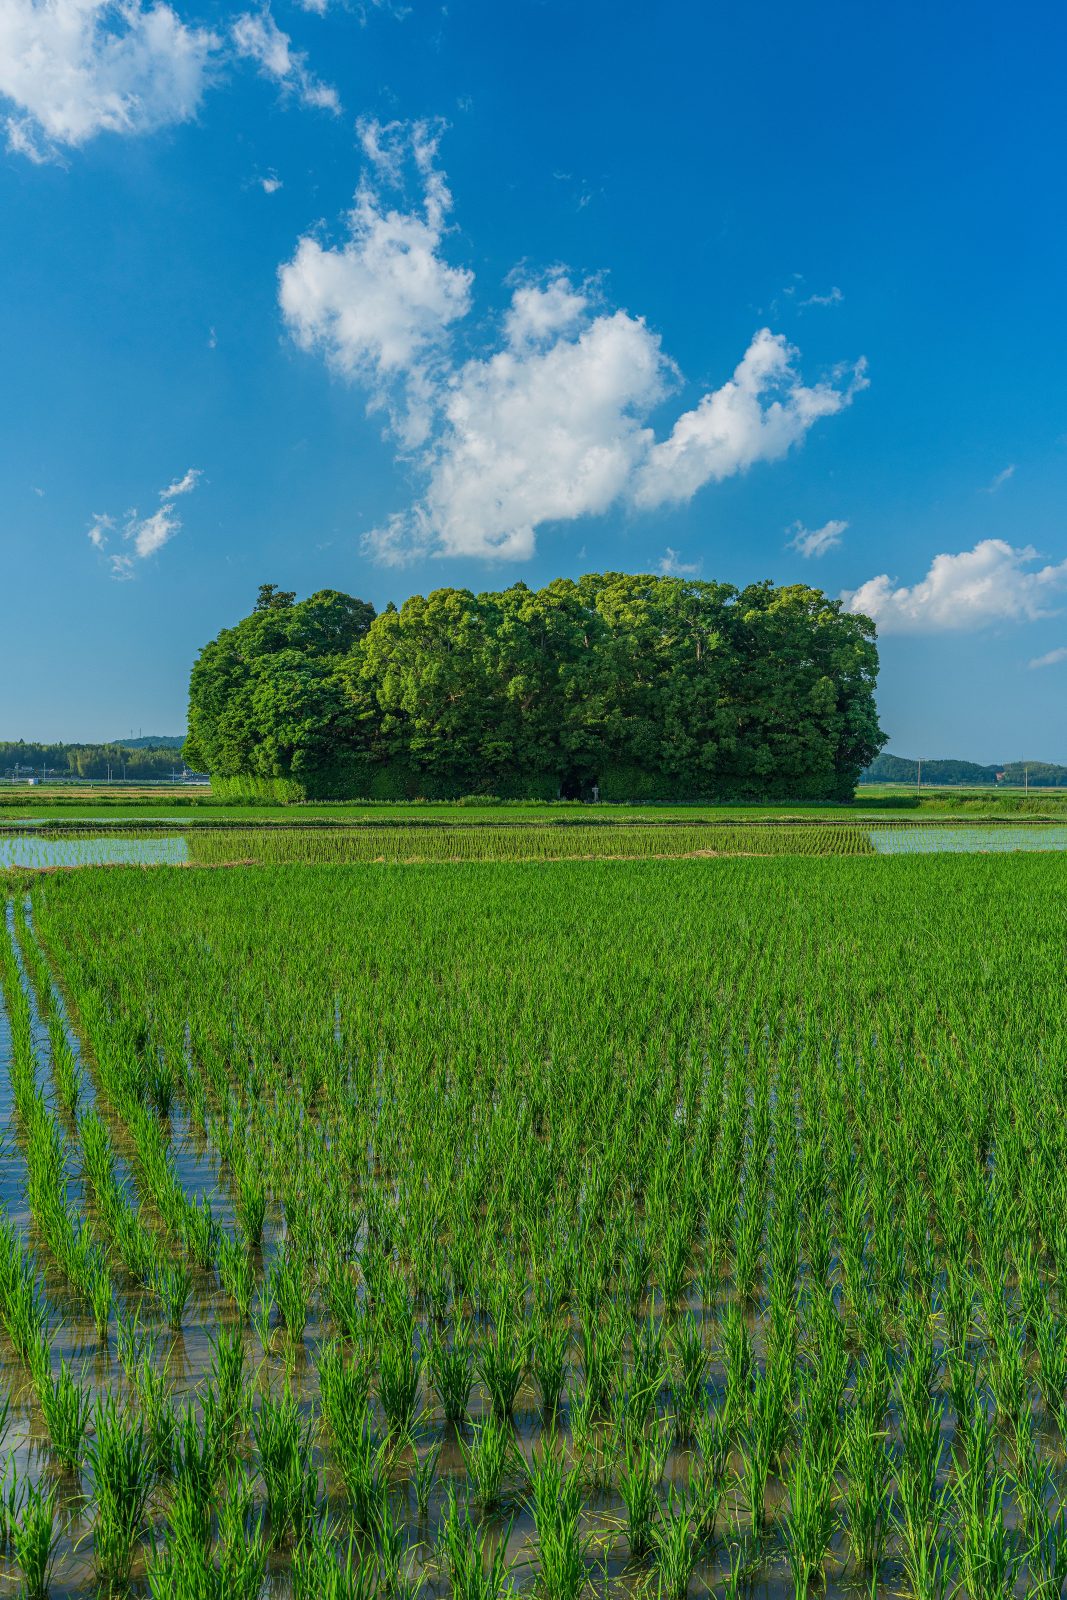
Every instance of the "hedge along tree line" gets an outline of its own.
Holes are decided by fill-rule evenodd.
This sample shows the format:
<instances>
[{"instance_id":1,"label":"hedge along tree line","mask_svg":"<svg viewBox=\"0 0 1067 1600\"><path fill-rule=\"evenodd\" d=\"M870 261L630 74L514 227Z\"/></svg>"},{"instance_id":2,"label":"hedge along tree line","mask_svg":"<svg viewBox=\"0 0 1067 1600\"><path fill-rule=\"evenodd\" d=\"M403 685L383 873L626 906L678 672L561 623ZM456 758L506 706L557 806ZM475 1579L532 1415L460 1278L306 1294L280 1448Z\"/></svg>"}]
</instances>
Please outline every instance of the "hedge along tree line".
<instances>
[{"instance_id":1,"label":"hedge along tree line","mask_svg":"<svg viewBox=\"0 0 1067 1600\"><path fill-rule=\"evenodd\" d=\"M299 603L293 594L263 585L254 612L205 646L192 670L186 761L211 773L217 791L226 798L449 798L472 792L520 798L588 797L596 783L604 801L728 798L846 799L884 741L873 700L878 664L873 623L815 589L760 582L745 588L669 577L608 573L555 581L536 592L520 582L498 593L444 588L377 613L369 603L326 589Z\"/></svg>"}]
</instances>

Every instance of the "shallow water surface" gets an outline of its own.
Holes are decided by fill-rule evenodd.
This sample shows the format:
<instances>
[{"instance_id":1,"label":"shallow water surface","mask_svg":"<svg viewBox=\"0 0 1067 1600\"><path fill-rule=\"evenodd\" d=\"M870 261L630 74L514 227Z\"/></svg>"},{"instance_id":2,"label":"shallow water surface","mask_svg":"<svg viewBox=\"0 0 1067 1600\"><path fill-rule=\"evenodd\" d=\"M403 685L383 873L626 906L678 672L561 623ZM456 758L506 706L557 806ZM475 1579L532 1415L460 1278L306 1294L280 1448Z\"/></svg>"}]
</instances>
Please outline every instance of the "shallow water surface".
<instances>
[{"instance_id":1,"label":"shallow water surface","mask_svg":"<svg viewBox=\"0 0 1067 1600\"><path fill-rule=\"evenodd\" d=\"M0 837L0 869L11 867L25 868L72 867L116 864L173 865L182 864L190 858L185 836L178 834L135 838L125 837L17 834Z\"/></svg>"},{"instance_id":2,"label":"shallow water surface","mask_svg":"<svg viewBox=\"0 0 1067 1600\"><path fill-rule=\"evenodd\" d=\"M870 829L870 842L876 854L903 854L943 852L978 853L1021 851L1054 851L1067 849L1067 825L999 825L989 826L965 824L960 826L921 825L875 828Z\"/></svg>"}]
</instances>

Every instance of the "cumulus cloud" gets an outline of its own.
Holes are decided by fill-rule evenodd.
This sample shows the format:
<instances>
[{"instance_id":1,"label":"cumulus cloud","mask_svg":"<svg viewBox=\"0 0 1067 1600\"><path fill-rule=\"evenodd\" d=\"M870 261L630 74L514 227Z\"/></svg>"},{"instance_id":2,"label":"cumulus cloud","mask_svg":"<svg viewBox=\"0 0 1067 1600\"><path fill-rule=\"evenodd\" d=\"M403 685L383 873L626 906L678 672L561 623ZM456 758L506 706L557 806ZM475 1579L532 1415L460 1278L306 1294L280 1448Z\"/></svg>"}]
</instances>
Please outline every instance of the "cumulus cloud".
<instances>
[{"instance_id":1,"label":"cumulus cloud","mask_svg":"<svg viewBox=\"0 0 1067 1600\"><path fill-rule=\"evenodd\" d=\"M279 274L280 309L297 344L320 353L333 370L369 389L371 408L386 408L392 429L423 473L424 491L415 503L366 536L364 545L378 560L394 564L422 554L527 560L534 552L537 528L622 506L646 509L687 501L704 485L785 456L818 420L842 411L867 382L861 363L808 387L796 371L797 350L767 329L758 330L731 378L679 418L667 438L658 443L649 416L681 381L676 368L642 317L604 307L589 285L575 284L562 268L514 283L498 338L483 352L457 362L451 348L452 327L470 311L473 274L444 259L451 195L437 163L438 126L367 123L360 130L367 166L342 243L333 245L306 235ZM386 204L382 191L415 176L421 197L415 207Z\"/></svg>"},{"instance_id":2,"label":"cumulus cloud","mask_svg":"<svg viewBox=\"0 0 1067 1600\"><path fill-rule=\"evenodd\" d=\"M124 550L107 552L116 528L115 518L105 514L94 514L86 535L94 548L106 554L112 576L118 579L133 578L136 562L156 554L180 531L182 524L174 503L177 498L193 491L202 476L201 469L191 468L160 492L161 506L143 518L135 508L126 513L121 534Z\"/></svg>"},{"instance_id":3,"label":"cumulus cloud","mask_svg":"<svg viewBox=\"0 0 1067 1600\"><path fill-rule=\"evenodd\" d=\"M792 534L788 545L799 552L804 558L819 558L842 543L842 536L850 524L845 520L831 519L817 529L807 529L801 521L795 522L788 531Z\"/></svg>"},{"instance_id":4,"label":"cumulus cloud","mask_svg":"<svg viewBox=\"0 0 1067 1600\"><path fill-rule=\"evenodd\" d=\"M187 26L167 3L144 4L139 0L0 0L0 94L17 108L5 121L9 148L37 162L59 159L65 148L77 148L101 132L138 134L190 119L197 111L219 41L209 29Z\"/></svg>"},{"instance_id":5,"label":"cumulus cloud","mask_svg":"<svg viewBox=\"0 0 1067 1600\"><path fill-rule=\"evenodd\" d=\"M441 363L450 325L469 311L472 273L449 265L441 255L451 198L441 174L434 167L438 132L427 123L416 124L409 136L398 126L367 122L359 127L364 151L375 174L399 179L405 155L412 159L422 190L421 210L405 212L386 206L372 181L362 182L348 218L348 238L339 246L325 245L309 234L300 239L294 257L279 269L279 296L282 313L294 339L303 349L319 351L334 371L369 388L371 409L387 406L398 434L409 447L425 442L430 427L433 391L441 379Z\"/></svg>"},{"instance_id":6,"label":"cumulus cloud","mask_svg":"<svg viewBox=\"0 0 1067 1600\"><path fill-rule=\"evenodd\" d=\"M971 630L996 622L1034 620L1055 614L1055 598L1067 588L1067 561L1034 569L1039 554L1032 546L1014 547L1002 539L980 540L971 551L935 556L925 577L912 586L894 587L894 581L885 573L842 595L847 610L872 616L882 633L912 633Z\"/></svg>"},{"instance_id":7,"label":"cumulus cloud","mask_svg":"<svg viewBox=\"0 0 1067 1600\"><path fill-rule=\"evenodd\" d=\"M258 13L244 12L234 20L230 32L237 55L251 59L259 68L262 75L279 85L284 93L295 93L303 105L339 114L341 109L340 99L335 89L316 78L308 69L306 53L292 49L291 37L278 28L268 8Z\"/></svg>"},{"instance_id":8,"label":"cumulus cloud","mask_svg":"<svg viewBox=\"0 0 1067 1600\"><path fill-rule=\"evenodd\" d=\"M681 415L668 438L652 447L636 479L633 498L638 505L649 507L688 501L704 485L744 471L757 462L778 460L803 439L816 420L841 412L868 383L862 360L848 372L835 374L842 387L829 380L811 387L802 384L793 364L799 352L781 336L765 328L756 333L730 381L703 397L697 407Z\"/></svg>"},{"instance_id":9,"label":"cumulus cloud","mask_svg":"<svg viewBox=\"0 0 1067 1600\"><path fill-rule=\"evenodd\" d=\"M1059 647L1031 660L1028 665L1032 669L1038 669L1057 665L1067 662L1067 647Z\"/></svg>"}]
</instances>

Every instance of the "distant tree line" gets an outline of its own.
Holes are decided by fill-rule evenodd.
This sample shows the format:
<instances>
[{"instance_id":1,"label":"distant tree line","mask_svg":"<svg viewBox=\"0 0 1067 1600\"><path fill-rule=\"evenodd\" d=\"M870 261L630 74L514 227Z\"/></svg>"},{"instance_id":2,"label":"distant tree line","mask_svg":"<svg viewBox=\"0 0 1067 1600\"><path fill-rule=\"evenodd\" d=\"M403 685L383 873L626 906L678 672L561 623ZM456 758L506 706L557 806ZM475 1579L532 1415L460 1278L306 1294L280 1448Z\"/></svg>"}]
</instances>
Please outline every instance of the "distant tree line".
<instances>
[{"instance_id":1,"label":"distant tree line","mask_svg":"<svg viewBox=\"0 0 1067 1600\"><path fill-rule=\"evenodd\" d=\"M933 786L987 786L1000 782L1007 786L1060 787L1067 785L1067 767L1045 762L1019 761L986 765L960 760L923 758L921 764L922 784ZM878 755L860 776L860 783L903 783L915 785L919 780L919 760L884 753Z\"/></svg>"},{"instance_id":2,"label":"distant tree line","mask_svg":"<svg viewBox=\"0 0 1067 1600\"><path fill-rule=\"evenodd\" d=\"M596 786L603 799L678 799L710 796L844 799L883 742L873 701L878 662L872 623L814 589L761 582L745 588L669 577L611 573L486 593L446 587L377 613L369 603L329 589L298 603L295 595L265 584L251 614L204 646L192 670L186 760L211 774L220 794L278 797L448 797L477 792L509 797L589 797Z\"/></svg>"},{"instance_id":3,"label":"distant tree line","mask_svg":"<svg viewBox=\"0 0 1067 1600\"><path fill-rule=\"evenodd\" d=\"M19 741L0 741L0 778L15 774L15 768L22 769L22 776L47 774L57 778L107 778L109 767L113 776L121 776L124 768L127 780L168 777L182 761L181 751L172 744L165 748L132 747L119 744L81 744L43 743Z\"/></svg>"}]
</instances>

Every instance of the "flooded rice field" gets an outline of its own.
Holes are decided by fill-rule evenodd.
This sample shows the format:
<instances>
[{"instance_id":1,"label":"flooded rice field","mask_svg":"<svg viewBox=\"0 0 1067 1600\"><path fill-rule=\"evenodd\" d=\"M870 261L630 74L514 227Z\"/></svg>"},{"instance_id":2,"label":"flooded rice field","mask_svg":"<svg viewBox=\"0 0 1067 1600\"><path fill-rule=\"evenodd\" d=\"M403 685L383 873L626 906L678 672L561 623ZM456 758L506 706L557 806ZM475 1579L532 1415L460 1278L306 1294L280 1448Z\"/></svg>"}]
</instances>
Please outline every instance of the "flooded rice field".
<instances>
[{"instance_id":1,"label":"flooded rice field","mask_svg":"<svg viewBox=\"0 0 1067 1600\"><path fill-rule=\"evenodd\" d=\"M153 1596L160 1600L350 1600L741 1596L1057 1596L1067 1580L1067 1131L1061 1047L1067 1025L1060 953L1046 936L1062 906L1061 865L1048 855L966 862L951 853L871 871L868 859L828 861L780 853L706 874L681 861L592 872L581 862L476 874L299 871L43 874L8 902L0 931L0 1399L9 1396L0 1491L0 1578L18 1593L61 1596ZM988 904L1023 895L1033 914L988 925Z\"/></svg>"},{"instance_id":2,"label":"flooded rice field","mask_svg":"<svg viewBox=\"0 0 1067 1600\"><path fill-rule=\"evenodd\" d=\"M1067 848L1067 824L909 823L875 826L847 823L669 823L649 824L462 824L455 826L334 825L302 828L294 825L214 825L181 830L111 828L97 832L39 826L28 832L0 832L0 868L46 869L104 865L184 865L406 863L453 861L607 859L662 859L709 856L977 854L1024 851L1062 851Z\"/></svg>"}]
</instances>

